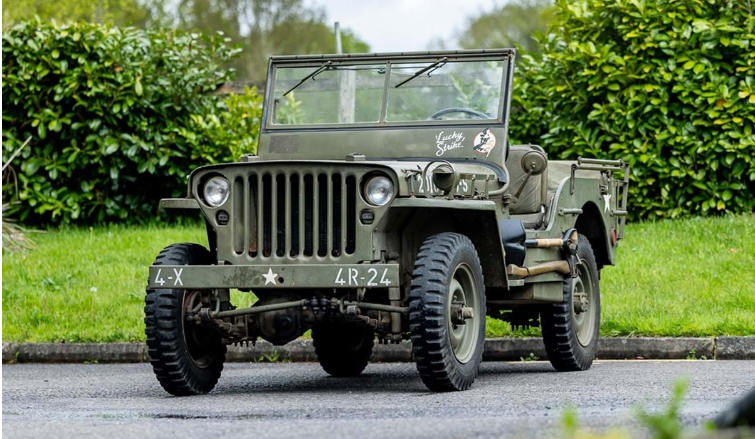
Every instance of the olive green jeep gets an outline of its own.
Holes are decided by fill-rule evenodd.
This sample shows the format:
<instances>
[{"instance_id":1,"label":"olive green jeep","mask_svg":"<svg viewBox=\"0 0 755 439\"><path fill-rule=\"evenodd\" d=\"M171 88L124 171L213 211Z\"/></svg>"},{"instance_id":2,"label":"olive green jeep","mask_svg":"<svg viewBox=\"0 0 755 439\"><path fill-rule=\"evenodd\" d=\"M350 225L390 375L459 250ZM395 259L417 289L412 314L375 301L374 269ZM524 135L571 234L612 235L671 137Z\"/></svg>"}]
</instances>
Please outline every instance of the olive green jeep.
<instances>
[{"instance_id":1,"label":"olive green jeep","mask_svg":"<svg viewBox=\"0 0 755 439\"><path fill-rule=\"evenodd\" d=\"M252 344L260 338L276 345L284 345L311 330L316 355L325 372L338 377L358 376L367 366L375 341L395 344L410 339L419 374L428 388L439 391L468 389L475 379L482 358L487 317L504 320L516 327L540 326L550 362L559 371L587 370L595 358L600 322L599 278L602 267L614 264L618 241L622 238L627 209L628 164L620 160L549 161L543 149L535 145L509 145L507 137L515 54L514 49L271 57L257 154L243 156L239 162L201 167L191 172L186 198L161 200L161 208L197 210L206 223L209 247L185 243L166 246L149 269L145 314L148 353L160 384L174 396L209 392L219 380L228 344ZM237 308L231 301L230 288L255 295L258 300L250 307Z\"/></svg>"}]
</instances>

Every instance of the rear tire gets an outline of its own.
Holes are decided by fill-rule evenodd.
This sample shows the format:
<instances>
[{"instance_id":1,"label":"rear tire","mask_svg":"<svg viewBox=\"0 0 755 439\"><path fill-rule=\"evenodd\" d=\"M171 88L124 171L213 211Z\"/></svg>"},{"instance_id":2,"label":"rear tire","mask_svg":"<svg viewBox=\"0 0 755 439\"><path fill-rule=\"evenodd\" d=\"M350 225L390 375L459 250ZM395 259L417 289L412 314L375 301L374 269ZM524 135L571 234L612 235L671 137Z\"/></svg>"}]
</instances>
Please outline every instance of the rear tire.
<instances>
[{"instance_id":1,"label":"rear tire","mask_svg":"<svg viewBox=\"0 0 755 439\"><path fill-rule=\"evenodd\" d=\"M186 290L174 289L147 289L145 301L145 329L149 357L155 374L162 387L169 393L176 396L194 395L207 393L215 387L221 374L225 360L226 348L220 335L212 329L202 326L189 325L185 319L184 302L189 296ZM201 245L188 243L170 245L161 251L153 265L208 265L214 263L211 253Z\"/></svg>"},{"instance_id":2,"label":"rear tire","mask_svg":"<svg viewBox=\"0 0 755 439\"><path fill-rule=\"evenodd\" d=\"M424 241L417 256L413 273L409 298L409 323L414 356L420 376L427 387L434 391L466 390L472 385L477 375L482 358L485 334L485 300L482 270L475 247L465 235L447 232L431 236ZM452 317L454 306L457 311L461 308L472 308L473 316L460 323L459 317Z\"/></svg>"},{"instance_id":3,"label":"rear tire","mask_svg":"<svg viewBox=\"0 0 755 439\"><path fill-rule=\"evenodd\" d=\"M595 358L599 339L600 317L600 296L598 270L591 244L585 236L580 234L578 242L578 277L565 279L563 287L563 302L545 306L541 311L541 321L543 338L549 361L557 371L582 371L590 368ZM586 300L586 310L579 298L582 294Z\"/></svg>"},{"instance_id":4,"label":"rear tire","mask_svg":"<svg viewBox=\"0 0 755 439\"><path fill-rule=\"evenodd\" d=\"M374 331L370 328L357 322L340 322L324 324L313 328L312 333L313 344L318 361L325 372L335 377L352 377L360 375L368 364L374 345Z\"/></svg>"}]
</instances>

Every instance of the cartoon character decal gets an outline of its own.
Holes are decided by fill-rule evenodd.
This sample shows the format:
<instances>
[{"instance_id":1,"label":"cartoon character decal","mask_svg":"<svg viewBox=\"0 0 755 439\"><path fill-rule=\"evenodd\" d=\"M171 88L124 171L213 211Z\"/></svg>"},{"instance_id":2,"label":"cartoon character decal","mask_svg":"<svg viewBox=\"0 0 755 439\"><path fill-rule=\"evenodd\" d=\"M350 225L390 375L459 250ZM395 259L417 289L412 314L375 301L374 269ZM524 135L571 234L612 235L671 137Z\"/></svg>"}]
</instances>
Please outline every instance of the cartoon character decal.
<instances>
[{"instance_id":1,"label":"cartoon character decal","mask_svg":"<svg viewBox=\"0 0 755 439\"><path fill-rule=\"evenodd\" d=\"M473 145L473 149L477 152L485 155L486 159L487 158L495 146L496 142L496 138L489 128L486 128L474 138Z\"/></svg>"}]
</instances>

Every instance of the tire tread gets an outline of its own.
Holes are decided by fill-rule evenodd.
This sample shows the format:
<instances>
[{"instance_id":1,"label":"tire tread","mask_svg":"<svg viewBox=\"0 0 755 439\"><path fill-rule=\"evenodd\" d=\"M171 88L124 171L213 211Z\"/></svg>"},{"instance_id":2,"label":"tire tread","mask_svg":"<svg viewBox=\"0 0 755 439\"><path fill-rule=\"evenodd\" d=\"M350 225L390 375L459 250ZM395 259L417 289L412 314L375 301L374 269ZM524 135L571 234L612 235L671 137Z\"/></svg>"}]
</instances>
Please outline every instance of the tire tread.
<instances>
[{"instance_id":1,"label":"tire tread","mask_svg":"<svg viewBox=\"0 0 755 439\"><path fill-rule=\"evenodd\" d=\"M548 305L541 310L541 322L542 334L548 358L553 367L558 371L581 371L589 369L593 362L598 341L600 311L598 307L595 339L587 349L580 345L571 319L572 295L572 284L571 279L566 279L563 285L564 300L559 303ZM593 272L595 283L597 303L592 306L600 306L597 267L591 245L585 236L579 234L579 255L585 260Z\"/></svg>"},{"instance_id":2,"label":"tire tread","mask_svg":"<svg viewBox=\"0 0 755 439\"><path fill-rule=\"evenodd\" d=\"M471 249L476 273L482 286L481 310L475 310L484 314L484 284L478 256L471 241L464 235L446 232L431 236L424 241L418 252L413 273L409 297L409 322L414 359L423 382L430 390L439 391L466 390L473 384L477 374L484 344L484 318L483 322L483 335L478 342L477 353L471 361L473 373L461 373L458 362L454 356L448 341L445 317L445 302L448 289L448 279L453 269L454 252L460 249Z\"/></svg>"},{"instance_id":3,"label":"tire tread","mask_svg":"<svg viewBox=\"0 0 755 439\"><path fill-rule=\"evenodd\" d=\"M357 322L340 322L332 324L327 324L313 328L312 333L312 339L316 356L323 370L334 377L352 377L361 374L368 364L374 345L374 331L364 325ZM347 345L343 335L349 331L362 331L362 342L355 350Z\"/></svg>"},{"instance_id":4,"label":"tire tread","mask_svg":"<svg viewBox=\"0 0 755 439\"><path fill-rule=\"evenodd\" d=\"M182 319L183 315L182 307L184 290L170 289L148 289L146 291L144 313L145 330L147 349L153 370L161 386L169 393L176 396L183 396L207 393L215 387L221 375L227 347L221 343L216 346L217 351L213 363L202 374L197 373L184 343L179 342L183 337ZM202 245L190 243L180 243L167 246L158 255L153 265L194 265L211 263L211 254Z\"/></svg>"}]
</instances>

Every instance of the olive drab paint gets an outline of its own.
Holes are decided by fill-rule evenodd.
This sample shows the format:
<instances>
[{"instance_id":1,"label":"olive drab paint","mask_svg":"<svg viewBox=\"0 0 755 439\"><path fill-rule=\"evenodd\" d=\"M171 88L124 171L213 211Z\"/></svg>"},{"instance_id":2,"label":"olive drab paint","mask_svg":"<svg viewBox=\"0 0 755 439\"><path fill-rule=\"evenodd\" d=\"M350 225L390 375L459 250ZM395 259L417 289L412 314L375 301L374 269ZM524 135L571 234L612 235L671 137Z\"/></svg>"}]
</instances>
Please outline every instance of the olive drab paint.
<instances>
[{"instance_id":1,"label":"olive drab paint","mask_svg":"<svg viewBox=\"0 0 755 439\"><path fill-rule=\"evenodd\" d=\"M295 126L278 126L272 123L272 80L268 80L259 146L259 156L244 157L241 162L202 167L191 173L187 200L163 200L164 208L193 200L209 224L217 256L224 264L265 268L272 264L317 266L377 262L398 264L398 272L407 270L411 260L398 258L386 259L389 255L414 254L417 250L401 248L398 237L406 226L396 224L396 217L428 209L463 219L469 211L486 218L488 223L517 218L511 211L511 196L522 182L510 180L510 167L521 167L521 163L506 163L510 94L516 51L511 49L469 51L296 56L271 57L268 76L273 77L279 66L319 66L329 60L334 66L408 62L432 62L441 58L459 62L471 60L502 60L506 63L502 79L500 107L494 120L429 120L424 122L398 123L384 122ZM580 214L568 213L582 210L581 215L590 215L591 235L596 241L603 266L613 264L616 257L610 234L619 229L623 213L617 203L626 186L623 181L606 178L612 170L577 171L572 180L570 172L573 163L550 161L564 177L550 193L551 203L544 212L544 227L526 230L527 238L560 238L565 230L574 227ZM291 236L299 237L303 251L305 235L290 228L301 223L290 215L306 212L305 197L312 197L312 211L322 206L328 214L312 219L319 229L325 224L353 222L353 237L343 233L336 239L353 241L353 252L340 251L347 244L333 246L332 230L322 230L324 237L315 246L323 243L324 251L291 256ZM485 238L487 251L493 258L483 260L487 284L507 287L506 260L497 227ZM360 193L364 179L373 174L384 174L394 182L396 196L387 206L370 206ZM457 173L475 178L460 178L453 199L439 194L425 168L437 160L450 162ZM212 175L222 175L231 182L231 195L225 205L214 209L201 201L201 185ZM264 177L271 196L286 198L279 211L272 206L276 220L286 225L282 233L277 230L272 217L263 217L249 202L255 190L262 195ZM193 287L258 287L257 283L243 277L229 277L211 270L200 278L204 283ZM530 249L524 265L562 258L559 254L550 250ZM345 195L347 190L354 192L352 212L348 213L345 204L333 206L333 194ZM332 283L333 288L349 287L314 271L306 276L313 284ZM375 216L369 225L360 223L358 216L365 209ZM218 225L217 218L221 211L229 213L232 220L226 225ZM313 182L311 188L304 184L304 174L326 180ZM253 251L267 239L270 254ZM275 229L275 240L259 224ZM354 187L346 188L346 178L353 180ZM291 197L296 198L300 206L292 206ZM300 184L291 179L302 174ZM303 288L311 287L307 282L297 285ZM556 276L543 276L552 283ZM292 188L300 190L301 194L291 194ZM252 188L252 179L259 182ZM233 284L244 279L244 284Z\"/></svg>"},{"instance_id":2,"label":"olive drab paint","mask_svg":"<svg viewBox=\"0 0 755 439\"><path fill-rule=\"evenodd\" d=\"M366 321L383 340L399 341L408 328L404 317L415 263L421 244L432 235L449 231L467 236L479 255L488 307L503 310L529 305L556 304L564 301L564 282L579 278L578 234L589 240L598 269L615 264L617 241L622 238L627 209L628 164L621 161L576 158L572 161L549 161L542 149L534 145L510 145L507 136L516 51L511 49L366 54L283 56L270 58L258 154L244 156L239 162L204 166L191 172L186 198L161 200L161 208L192 210L205 220L214 264L190 266L152 265L149 271L149 287L217 291L233 288L253 292L262 299L256 306L265 312L234 310L231 316L207 309L203 318L224 315L216 324L248 328L236 333L228 326L224 335L230 342L262 337L281 344L312 326L321 316L314 311L328 309ZM466 77L489 81L479 95L489 99L458 108L444 102L426 110L427 116L392 122L390 114L398 106L415 110L414 101L433 103L437 92L455 96L463 78L465 63L478 63ZM337 117L355 119L349 122L296 123L296 105L343 106L344 101L357 103ZM381 175L393 183L393 196L385 205L373 205L365 192L366 182ZM203 199L203 185L217 175L229 181L230 195L221 206L212 206ZM295 330L269 329L273 317L290 319ZM520 325L534 324L528 314L511 322ZM331 119L309 107L307 117ZM474 315L474 310L460 307L457 315ZM358 88L344 93L344 84ZM580 309L589 309L583 296Z\"/></svg>"}]
</instances>

